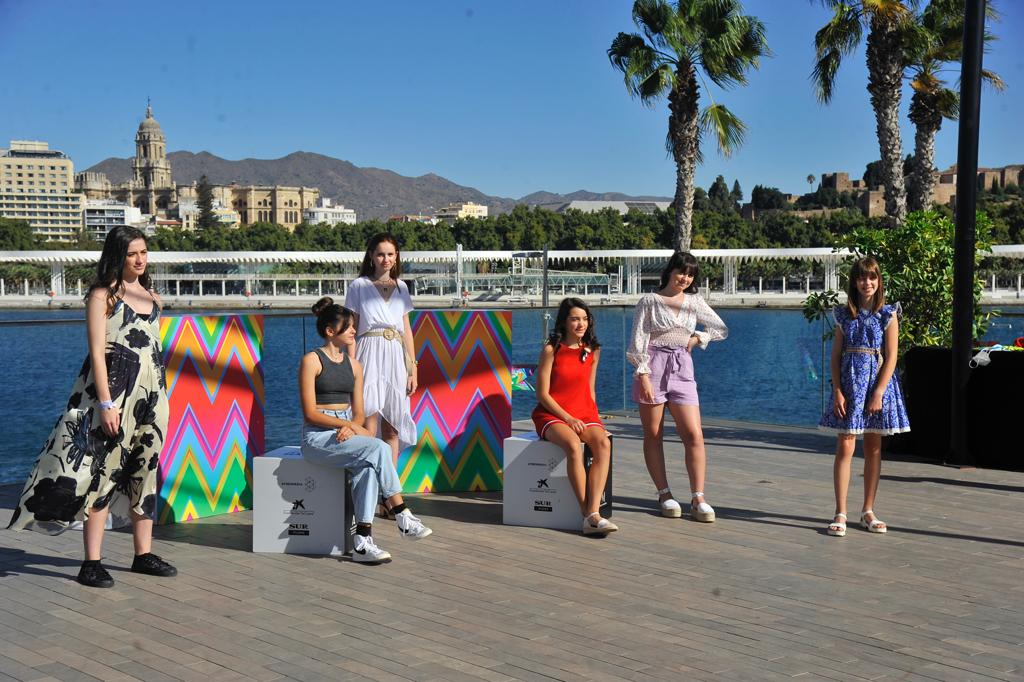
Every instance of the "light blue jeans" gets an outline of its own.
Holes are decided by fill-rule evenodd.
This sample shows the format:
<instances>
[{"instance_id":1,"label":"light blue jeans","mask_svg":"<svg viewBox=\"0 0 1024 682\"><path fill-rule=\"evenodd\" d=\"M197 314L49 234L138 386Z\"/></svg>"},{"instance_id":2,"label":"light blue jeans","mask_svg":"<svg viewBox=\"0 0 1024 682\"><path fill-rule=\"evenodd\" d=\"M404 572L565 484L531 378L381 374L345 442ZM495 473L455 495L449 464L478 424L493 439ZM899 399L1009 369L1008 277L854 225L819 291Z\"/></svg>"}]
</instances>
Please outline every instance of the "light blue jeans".
<instances>
[{"instance_id":1,"label":"light blue jeans","mask_svg":"<svg viewBox=\"0 0 1024 682\"><path fill-rule=\"evenodd\" d=\"M352 474L352 491L356 523L372 523L380 495L386 499L401 492L401 483L392 460L392 452L390 446L382 440L370 436L355 435L342 442L336 441L336 429L329 429L304 423L302 431L301 454L305 460L320 465L349 469ZM345 420L351 420L351 410L320 410L323 414Z\"/></svg>"}]
</instances>

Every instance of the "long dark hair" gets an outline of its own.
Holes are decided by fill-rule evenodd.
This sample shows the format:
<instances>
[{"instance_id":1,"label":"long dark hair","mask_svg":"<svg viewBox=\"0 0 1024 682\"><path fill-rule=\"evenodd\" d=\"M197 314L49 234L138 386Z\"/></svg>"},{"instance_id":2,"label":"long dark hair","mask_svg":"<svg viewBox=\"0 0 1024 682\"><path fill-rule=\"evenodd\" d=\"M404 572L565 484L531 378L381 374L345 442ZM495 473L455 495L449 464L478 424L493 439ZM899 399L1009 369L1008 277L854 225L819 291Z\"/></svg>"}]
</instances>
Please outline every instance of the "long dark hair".
<instances>
[{"instance_id":1,"label":"long dark hair","mask_svg":"<svg viewBox=\"0 0 1024 682\"><path fill-rule=\"evenodd\" d=\"M592 352L599 348L600 344L596 336L594 317L589 307L583 300L573 297L562 299L557 312L554 329L547 341L557 353L565 336L565 328L570 313L573 308L582 309L586 314L588 325L586 331L580 343Z\"/></svg>"},{"instance_id":2,"label":"long dark hair","mask_svg":"<svg viewBox=\"0 0 1024 682\"><path fill-rule=\"evenodd\" d=\"M391 268L390 275L394 280L398 280L401 275L401 261L400 248L396 239L391 233L383 232L375 235L368 241L366 250L360 270L359 275L368 277L374 274L373 258L373 254L377 247L383 242L389 242L394 246L396 254L395 265Z\"/></svg>"},{"instance_id":3,"label":"long dark hair","mask_svg":"<svg viewBox=\"0 0 1024 682\"><path fill-rule=\"evenodd\" d=\"M335 303L331 297L324 296L311 307L313 313L317 318L317 331L320 336L327 339L326 330L330 328L336 328L339 323L341 324L339 332L345 330L354 323L354 313L347 308Z\"/></svg>"},{"instance_id":4,"label":"long dark hair","mask_svg":"<svg viewBox=\"0 0 1024 682\"><path fill-rule=\"evenodd\" d=\"M685 291L685 293L697 293L698 289L697 285L699 272L699 267L697 259L689 252L676 251L670 258L663 269L661 276L659 289L664 289L667 285L670 276L672 271L677 269L688 275L691 275L693 279L690 286Z\"/></svg>"},{"instance_id":5,"label":"long dark hair","mask_svg":"<svg viewBox=\"0 0 1024 682\"><path fill-rule=\"evenodd\" d=\"M130 244L137 239L141 239L146 242L146 236L140 229L122 224L111 229L107 235L99 261L97 265L96 277L89 287L85 299L87 300L94 290L102 288L107 289L107 310L109 315L116 304L117 296L123 286L123 273ZM138 279L141 285L148 291L153 289L151 279L147 269Z\"/></svg>"},{"instance_id":6,"label":"long dark hair","mask_svg":"<svg viewBox=\"0 0 1024 682\"><path fill-rule=\"evenodd\" d=\"M857 317L860 300L860 295L857 286L857 282L860 278L873 273L877 276L878 285L870 303L872 313L878 312L885 303L885 290L883 277L879 265L875 259L870 257L863 257L854 262L850 271L847 286L847 308L852 317Z\"/></svg>"}]
</instances>

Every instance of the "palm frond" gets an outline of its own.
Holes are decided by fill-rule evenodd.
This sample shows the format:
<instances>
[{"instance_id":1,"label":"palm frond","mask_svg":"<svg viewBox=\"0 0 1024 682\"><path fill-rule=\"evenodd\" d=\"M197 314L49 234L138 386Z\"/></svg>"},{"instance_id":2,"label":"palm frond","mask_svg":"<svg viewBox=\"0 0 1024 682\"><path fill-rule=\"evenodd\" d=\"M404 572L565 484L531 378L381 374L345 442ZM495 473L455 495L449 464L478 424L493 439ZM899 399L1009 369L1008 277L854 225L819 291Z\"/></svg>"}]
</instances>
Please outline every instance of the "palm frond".
<instances>
[{"instance_id":1,"label":"palm frond","mask_svg":"<svg viewBox=\"0 0 1024 682\"><path fill-rule=\"evenodd\" d=\"M648 106L653 106L656 98L670 90L675 84L675 72L670 64L661 64L658 68L654 69L648 76L635 82L635 95Z\"/></svg>"},{"instance_id":2,"label":"palm frond","mask_svg":"<svg viewBox=\"0 0 1024 682\"><path fill-rule=\"evenodd\" d=\"M702 4L700 42L695 52L695 62L700 63L709 79L721 87L746 83L748 69L760 67L760 57L772 56L768 46L764 24L756 17L739 14L742 9L737 0L704 0Z\"/></svg>"},{"instance_id":3,"label":"palm frond","mask_svg":"<svg viewBox=\"0 0 1024 682\"><path fill-rule=\"evenodd\" d=\"M850 54L861 41L863 28L860 15L857 9L845 3L835 3L833 17L815 34L816 63L811 76L819 102L828 103L832 97L835 78L844 56Z\"/></svg>"},{"instance_id":4,"label":"palm frond","mask_svg":"<svg viewBox=\"0 0 1024 682\"><path fill-rule=\"evenodd\" d=\"M664 0L636 0L633 5L632 16L634 23L645 35L652 46L660 48L665 46L665 33L672 19L673 10L670 4Z\"/></svg>"},{"instance_id":5,"label":"palm frond","mask_svg":"<svg viewBox=\"0 0 1024 682\"><path fill-rule=\"evenodd\" d=\"M919 3L917 0L910 0L907 2L900 0L860 0L865 14L875 16L883 19L889 22L897 22L905 20L911 17L914 10Z\"/></svg>"},{"instance_id":6,"label":"palm frond","mask_svg":"<svg viewBox=\"0 0 1024 682\"><path fill-rule=\"evenodd\" d=\"M827 104L832 100L835 77L841 64L842 55L838 50L825 53L816 63L811 76L812 81L815 87L816 97L820 103Z\"/></svg>"},{"instance_id":7,"label":"palm frond","mask_svg":"<svg viewBox=\"0 0 1024 682\"><path fill-rule=\"evenodd\" d=\"M960 110L960 98L958 92L950 88L940 87L934 94L934 100L935 110L945 118L954 121L959 118Z\"/></svg>"},{"instance_id":8,"label":"palm frond","mask_svg":"<svg viewBox=\"0 0 1024 682\"><path fill-rule=\"evenodd\" d=\"M988 69L981 69L981 76L983 83L992 87L997 91L1003 91L1007 88L1006 84L998 74Z\"/></svg>"},{"instance_id":9,"label":"palm frond","mask_svg":"<svg viewBox=\"0 0 1024 682\"><path fill-rule=\"evenodd\" d=\"M716 137L719 151L723 156L728 157L742 145L747 130L746 126L742 121L723 105L719 104L711 104L701 112L699 119L699 127L703 132Z\"/></svg>"}]
</instances>

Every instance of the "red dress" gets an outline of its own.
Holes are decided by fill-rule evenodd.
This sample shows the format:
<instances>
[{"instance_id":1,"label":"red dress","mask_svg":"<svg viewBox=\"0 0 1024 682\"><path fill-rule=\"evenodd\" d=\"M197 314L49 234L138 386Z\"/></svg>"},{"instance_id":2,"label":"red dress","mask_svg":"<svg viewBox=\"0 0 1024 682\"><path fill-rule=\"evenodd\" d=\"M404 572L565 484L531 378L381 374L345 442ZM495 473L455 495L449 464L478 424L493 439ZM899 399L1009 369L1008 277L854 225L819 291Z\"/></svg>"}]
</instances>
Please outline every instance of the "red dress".
<instances>
[{"instance_id":1,"label":"red dress","mask_svg":"<svg viewBox=\"0 0 1024 682\"><path fill-rule=\"evenodd\" d=\"M594 352L590 349L582 347L574 349L562 344L555 353L550 373L549 395L564 411L588 425L604 427L590 389L590 382L594 364ZM563 419L546 411L539 403L531 414L538 434L543 438L546 429L553 423L566 423Z\"/></svg>"}]
</instances>

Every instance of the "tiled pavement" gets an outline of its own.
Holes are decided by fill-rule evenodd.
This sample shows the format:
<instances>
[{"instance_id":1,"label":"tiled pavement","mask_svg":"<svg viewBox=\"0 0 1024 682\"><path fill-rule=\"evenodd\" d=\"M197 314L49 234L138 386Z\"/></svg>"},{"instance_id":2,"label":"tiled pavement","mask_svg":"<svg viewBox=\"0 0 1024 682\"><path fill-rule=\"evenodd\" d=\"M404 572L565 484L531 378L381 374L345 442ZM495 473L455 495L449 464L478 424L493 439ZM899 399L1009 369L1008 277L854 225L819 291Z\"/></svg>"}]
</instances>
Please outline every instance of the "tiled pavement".
<instances>
[{"instance_id":1,"label":"tiled pavement","mask_svg":"<svg viewBox=\"0 0 1024 682\"><path fill-rule=\"evenodd\" d=\"M321 680L775 679L1024 680L1024 472L955 469L909 460L885 461L877 510L892 528L886 537L854 529L843 540L824 535L831 502L832 439L815 431L713 421L704 425L710 454L708 500L719 513L715 525L660 518L644 467L636 421L618 417L608 422L616 435L615 476L617 532L605 539L501 525L500 495L438 495L412 499L412 506L436 533L420 543L404 541L383 521L374 528L378 542L396 556L390 565L370 567L329 558L251 554L249 512L157 529L157 551L181 569L175 580L129 574L131 539L125 532L108 533L105 560L118 582L112 590L89 590L74 582L81 556L81 536L0 532L0 680ZM684 497L687 487L677 442L669 477ZM6 525L18 489L0 490L0 522ZM850 508L859 510L860 476L854 476Z\"/></svg>"}]
</instances>

